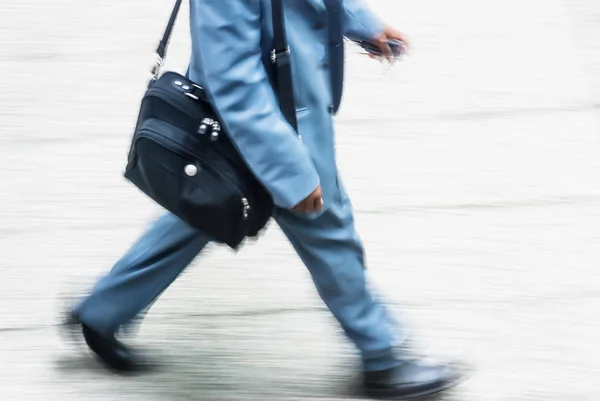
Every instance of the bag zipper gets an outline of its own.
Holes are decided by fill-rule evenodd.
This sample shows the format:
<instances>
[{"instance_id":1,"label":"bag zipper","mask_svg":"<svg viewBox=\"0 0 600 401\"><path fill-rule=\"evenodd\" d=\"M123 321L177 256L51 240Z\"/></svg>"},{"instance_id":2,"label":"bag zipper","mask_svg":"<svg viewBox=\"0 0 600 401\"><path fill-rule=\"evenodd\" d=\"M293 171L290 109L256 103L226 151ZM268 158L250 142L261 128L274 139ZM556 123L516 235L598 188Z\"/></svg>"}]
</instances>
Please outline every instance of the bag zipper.
<instances>
[{"instance_id":1,"label":"bag zipper","mask_svg":"<svg viewBox=\"0 0 600 401\"><path fill-rule=\"evenodd\" d=\"M146 128L142 128L136 138L136 143L140 138L159 139L165 140L168 144L162 143L165 147L181 156L191 158L197 158L200 162L204 162L204 168L206 168L221 179L226 185L228 187L239 195L242 206L242 216L243 220L247 220L249 218L249 214L251 207L249 200L237 187L229 177L212 167L205 158L186 149L179 145L167 136L153 130Z\"/></svg>"},{"instance_id":2,"label":"bag zipper","mask_svg":"<svg viewBox=\"0 0 600 401\"><path fill-rule=\"evenodd\" d=\"M165 100L173 106L185 109L186 113L200 120L204 117L201 114L197 109L182 101L176 97L171 94L168 90L158 87L152 87L146 91L146 96L154 96L159 97L163 100Z\"/></svg>"}]
</instances>

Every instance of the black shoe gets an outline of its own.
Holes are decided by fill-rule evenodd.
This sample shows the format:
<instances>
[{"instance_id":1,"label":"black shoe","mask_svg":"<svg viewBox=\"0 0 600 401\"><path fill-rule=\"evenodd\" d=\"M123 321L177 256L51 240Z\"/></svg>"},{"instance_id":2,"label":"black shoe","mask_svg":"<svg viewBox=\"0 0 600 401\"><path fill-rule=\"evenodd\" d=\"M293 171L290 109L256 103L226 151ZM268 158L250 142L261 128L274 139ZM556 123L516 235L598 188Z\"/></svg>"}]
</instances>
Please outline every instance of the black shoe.
<instances>
[{"instance_id":1,"label":"black shoe","mask_svg":"<svg viewBox=\"0 0 600 401\"><path fill-rule=\"evenodd\" d=\"M74 313L69 313L63 324L64 328L67 329L71 336L78 334L82 335L87 345L90 349L100 360L105 366L114 371L121 373L139 371L144 366L134 352L113 336L106 336L99 333L83 323L79 319Z\"/></svg>"},{"instance_id":2,"label":"black shoe","mask_svg":"<svg viewBox=\"0 0 600 401\"><path fill-rule=\"evenodd\" d=\"M458 384L463 377L463 373L458 368L447 365L424 365L409 360L394 368L383 371L366 372L364 385L366 393L369 397L382 399L405 400L415 398L428 396L448 389Z\"/></svg>"}]
</instances>

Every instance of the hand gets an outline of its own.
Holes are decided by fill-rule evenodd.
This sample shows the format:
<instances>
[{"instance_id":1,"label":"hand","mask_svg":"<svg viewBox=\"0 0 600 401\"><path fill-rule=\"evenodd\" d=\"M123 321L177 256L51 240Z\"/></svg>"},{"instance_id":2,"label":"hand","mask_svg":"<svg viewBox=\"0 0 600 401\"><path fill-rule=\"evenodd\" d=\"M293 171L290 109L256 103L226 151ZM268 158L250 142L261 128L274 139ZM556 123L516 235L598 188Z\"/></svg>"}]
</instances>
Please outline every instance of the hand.
<instances>
[{"instance_id":1,"label":"hand","mask_svg":"<svg viewBox=\"0 0 600 401\"><path fill-rule=\"evenodd\" d=\"M319 185L309 196L291 209L295 212L308 214L321 211L323 204L321 186Z\"/></svg>"},{"instance_id":2,"label":"hand","mask_svg":"<svg viewBox=\"0 0 600 401\"><path fill-rule=\"evenodd\" d=\"M383 57L387 59L389 62L393 62L394 58L392 51L387 42L387 40L393 39L398 40L402 42L406 45L406 51L408 52L410 46L409 42L407 38L404 34L389 26L387 26L379 37L373 39L373 43L377 45L382 51ZM372 58L379 58L379 56L374 55L370 54L369 56Z\"/></svg>"}]
</instances>

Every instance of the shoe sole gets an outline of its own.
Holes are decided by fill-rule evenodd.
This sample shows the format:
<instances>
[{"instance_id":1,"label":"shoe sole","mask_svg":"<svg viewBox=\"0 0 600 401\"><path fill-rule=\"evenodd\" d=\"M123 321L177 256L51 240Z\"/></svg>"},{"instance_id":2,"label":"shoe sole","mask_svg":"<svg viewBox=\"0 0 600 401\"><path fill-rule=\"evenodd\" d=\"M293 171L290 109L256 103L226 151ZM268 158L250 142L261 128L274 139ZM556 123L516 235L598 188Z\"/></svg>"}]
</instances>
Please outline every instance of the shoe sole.
<instances>
[{"instance_id":1,"label":"shoe sole","mask_svg":"<svg viewBox=\"0 0 600 401\"><path fill-rule=\"evenodd\" d=\"M369 390L365 392L367 396L374 399L387 400L396 400L400 401L405 400L410 400L429 397L451 389L459 385L468 379L467 375L463 374L455 379L446 383L440 387L416 393L398 396L396 391L388 390Z\"/></svg>"}]
</instances>

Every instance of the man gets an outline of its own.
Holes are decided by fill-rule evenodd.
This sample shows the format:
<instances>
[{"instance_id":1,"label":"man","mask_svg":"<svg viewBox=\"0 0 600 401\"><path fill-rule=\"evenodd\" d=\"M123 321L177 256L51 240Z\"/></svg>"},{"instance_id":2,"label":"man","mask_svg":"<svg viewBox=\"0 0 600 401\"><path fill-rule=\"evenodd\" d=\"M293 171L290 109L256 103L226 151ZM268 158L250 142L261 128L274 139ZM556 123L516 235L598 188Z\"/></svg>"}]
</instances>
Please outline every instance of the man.
<instances>
[{"instance_id":1,"label":"man","mask_svg":"<svg viewBox=\"0 0 600 401\"><path fill-rule=\"evenodd\" d=\"M376 301L366 282L362 244L355 230L351 203L338 177L335 159L332 115L337 111L341 99L343 66L343 36L356 40L374 41L390 54L386 39L406 40L402 34L384 24L359 0L285 0L284 4L296 99L299 135L291 127L280 112L264 61L270 56L272 37L270 0L190 0L191 16L192 53L189 78L205 88L228 133L251 169L273 197L276 206L275 219L309 270L320 295L347 335L360 351L365 373L364 389L372 396L402 399L434 393L454 385L458 375L449 367L441 365L425 366L395 351L402 334L389 318L384 306ZM158 220L116 264L109 274L97 282L93 292L79 303L71 313L70 323L80 325L86 342L105 364L116 370L131 370L137 367L135 355L115 338L115 333L151 304L177 277L210 241L208 236L192 228L170 213Z\"/></svg>"}]
</instances>

